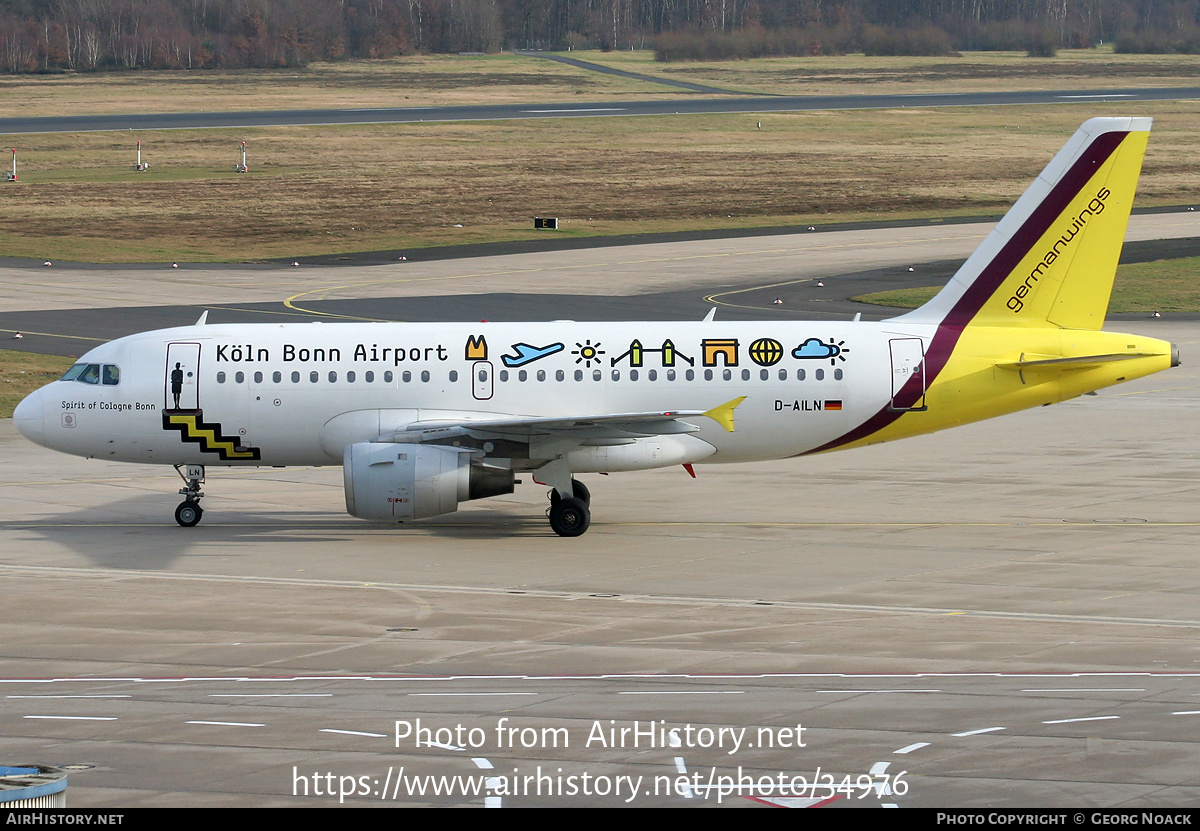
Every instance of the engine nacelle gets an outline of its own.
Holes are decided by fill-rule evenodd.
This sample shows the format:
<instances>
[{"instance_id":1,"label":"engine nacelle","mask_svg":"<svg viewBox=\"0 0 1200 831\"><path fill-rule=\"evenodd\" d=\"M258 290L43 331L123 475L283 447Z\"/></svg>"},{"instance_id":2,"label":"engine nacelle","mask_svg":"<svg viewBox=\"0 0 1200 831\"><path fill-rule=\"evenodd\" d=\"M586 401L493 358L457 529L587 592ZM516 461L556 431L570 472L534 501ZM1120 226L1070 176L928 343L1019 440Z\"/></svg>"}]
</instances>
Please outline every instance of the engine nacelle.
<instances>
[{"instance_id":1,"label":"engine nacelle","mask_svg":"<svg viewBox=\"0 0 1200 831\"><path fill-rule=\"evenodd\" d=\"M470 453L463 449L432 445L364 442L346 446L343 456L344 483L347 512L359 518L400 522L431 517L456 511L459 502L513 492L515 480L510 470L488 467L472 462Z\"/></svg>"}]
</instances>

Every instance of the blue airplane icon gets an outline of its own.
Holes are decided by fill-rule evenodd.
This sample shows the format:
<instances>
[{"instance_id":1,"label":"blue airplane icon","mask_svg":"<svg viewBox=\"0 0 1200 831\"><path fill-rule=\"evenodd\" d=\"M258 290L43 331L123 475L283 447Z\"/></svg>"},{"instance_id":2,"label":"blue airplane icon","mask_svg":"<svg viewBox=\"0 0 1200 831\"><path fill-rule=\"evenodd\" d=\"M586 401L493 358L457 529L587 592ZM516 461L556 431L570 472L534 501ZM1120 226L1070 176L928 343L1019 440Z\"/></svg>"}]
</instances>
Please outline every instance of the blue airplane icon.
<instances>
[{"instance_id":1,"label":"blue airplane icon","mask_svg":"<svg viewBox=\"0 0 1200 831\"><path fill-rule=\"evenodd\" d=\"M565 348L563 343L559 342L538 348L525 343L512 344L512 349L516 352L516 356L502 355L502 362L507 367L513 368L522 366L563 350Z\"/></svg>"}]
</instances>

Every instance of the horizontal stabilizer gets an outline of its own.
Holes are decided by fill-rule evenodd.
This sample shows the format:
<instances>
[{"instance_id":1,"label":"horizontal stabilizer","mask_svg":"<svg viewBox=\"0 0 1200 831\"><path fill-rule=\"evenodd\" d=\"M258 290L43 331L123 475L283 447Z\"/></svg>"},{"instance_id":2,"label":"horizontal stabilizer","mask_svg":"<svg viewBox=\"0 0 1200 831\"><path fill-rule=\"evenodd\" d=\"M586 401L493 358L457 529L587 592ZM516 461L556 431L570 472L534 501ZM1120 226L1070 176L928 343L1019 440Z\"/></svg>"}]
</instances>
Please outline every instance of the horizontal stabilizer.
<instances>
[{"instance_id":1,"label":"horizontal stabilizer","mask_svg":"<svg viewBox=\"0 0 1200 831\"><path fill-rule=\"evenodd\" d=\"M1044 358L1027 358L1024 354L1019 361L995 364L1000 368L1021 371L1041 368L1054 369L1086 368L1110 362L1155 356L1159 353L1147 352L1129 352L1070 357Z\"/></svg>"}]
</instances>

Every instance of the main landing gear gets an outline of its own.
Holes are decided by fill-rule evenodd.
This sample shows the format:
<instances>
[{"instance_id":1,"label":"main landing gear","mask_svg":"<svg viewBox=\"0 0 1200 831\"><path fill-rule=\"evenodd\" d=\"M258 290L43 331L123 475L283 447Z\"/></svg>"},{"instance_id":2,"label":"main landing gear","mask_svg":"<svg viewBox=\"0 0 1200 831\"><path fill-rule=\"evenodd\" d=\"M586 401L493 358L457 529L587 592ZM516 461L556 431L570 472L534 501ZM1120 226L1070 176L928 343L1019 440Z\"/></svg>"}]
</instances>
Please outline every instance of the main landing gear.
<instances>
[{"instance_id":1,"label":"main landing gear","mask_svg":"<svg viewBox=\"0 0 1200 831\"><path fill-rule=\"evenodd\" d=\"M193 527L199 523L203 515L203 511L198 502L203 496L200 486L204 481L204 465L175 465L174 467L185 483L185 487L179 490L180 494L184 496L184 501L179 504L175 511L175 519L180 526L187 527Z\"/></svg>"},{"instance_id":2,"label":"main landing gear","mask_svg":"<svg viewBox=\"0 0 1200 831\"><path fill-rule=\"evenodd\" d=\"M559 536L574 537L582 535L590 526L590 491L581 481L571 479L573 496L565 498L561 497L556 489L551 489L549 497L550 505L548 516L551 527Z\"/></svg>"}]
</instances>

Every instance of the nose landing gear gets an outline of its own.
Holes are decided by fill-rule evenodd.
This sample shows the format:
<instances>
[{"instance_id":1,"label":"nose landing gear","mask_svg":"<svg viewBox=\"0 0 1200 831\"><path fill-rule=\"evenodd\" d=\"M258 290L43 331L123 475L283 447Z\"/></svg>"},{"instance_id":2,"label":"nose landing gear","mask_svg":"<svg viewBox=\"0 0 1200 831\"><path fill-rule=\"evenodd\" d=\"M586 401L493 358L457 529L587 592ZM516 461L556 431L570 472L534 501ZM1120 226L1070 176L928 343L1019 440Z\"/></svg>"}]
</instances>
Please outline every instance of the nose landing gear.
<instances>
[{"instance_id":1,"label":"nose landing gear","mask_svg":"<svg viewBox=\"0 0 1200 831\"><path fill-rule=\"evenodd\" d=\"M181 527L193 527L199 523L203 515L203 511L198 502L204 496L200 488L204 481L204 465L174 465L175 469L185 483L185 487L179 490L180 494L184 496L184 501L179 504L175 511L175 520Z\"/></svg>"}]
</instances>

